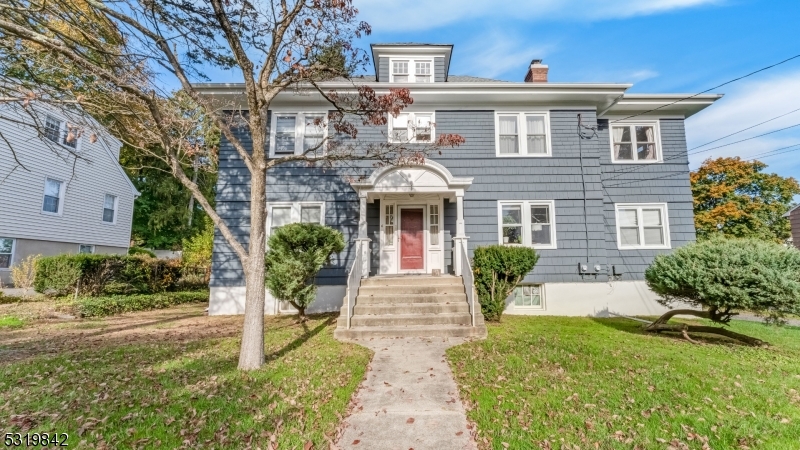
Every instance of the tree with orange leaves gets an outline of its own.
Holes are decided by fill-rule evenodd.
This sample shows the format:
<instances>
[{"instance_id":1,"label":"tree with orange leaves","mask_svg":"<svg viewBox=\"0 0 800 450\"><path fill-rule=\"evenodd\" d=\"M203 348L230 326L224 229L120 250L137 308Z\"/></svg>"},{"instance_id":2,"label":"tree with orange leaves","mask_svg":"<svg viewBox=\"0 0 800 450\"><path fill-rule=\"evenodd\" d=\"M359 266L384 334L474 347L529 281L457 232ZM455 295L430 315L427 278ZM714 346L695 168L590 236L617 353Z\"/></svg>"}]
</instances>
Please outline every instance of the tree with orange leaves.
<instances>
[{"instance_id":1,"label":"tree with orange leaves","mask_svg":"<svg viewBox=\"0 0 800 450\"><path fill-rule=\"evenodd\" d=\"M695 223L698 239L705 239L715 236L754 238L783 243L790 237L790 226L788 220L782 216L790 209L794 196L800 194L800 185L797 180L763 172L767 165L759 161L745 161L738 157L707 159L697 171L692 172L690 176L694 201Z\"/></svg>"}]
</instances>

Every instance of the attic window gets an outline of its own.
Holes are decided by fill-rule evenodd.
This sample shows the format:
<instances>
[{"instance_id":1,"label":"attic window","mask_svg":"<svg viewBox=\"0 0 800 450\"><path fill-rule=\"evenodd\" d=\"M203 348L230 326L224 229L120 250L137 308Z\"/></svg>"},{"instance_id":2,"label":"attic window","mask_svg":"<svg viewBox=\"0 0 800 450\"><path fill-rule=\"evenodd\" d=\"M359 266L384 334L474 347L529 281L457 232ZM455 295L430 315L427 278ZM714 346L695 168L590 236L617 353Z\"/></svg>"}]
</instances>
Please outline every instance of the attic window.
<instances>
[{"instance_id":1,"label":"attic window","mask_svg":"<svg viewBox=\"0 0 800 450\"><path fill-rule=\"evenodd\" d=\"M433 78L432 68L433 64L431 60L397 59L392 59L390 63L391 73L390 82L397 83L430 83L434 81Z\"/></svg>"}]
</instances>

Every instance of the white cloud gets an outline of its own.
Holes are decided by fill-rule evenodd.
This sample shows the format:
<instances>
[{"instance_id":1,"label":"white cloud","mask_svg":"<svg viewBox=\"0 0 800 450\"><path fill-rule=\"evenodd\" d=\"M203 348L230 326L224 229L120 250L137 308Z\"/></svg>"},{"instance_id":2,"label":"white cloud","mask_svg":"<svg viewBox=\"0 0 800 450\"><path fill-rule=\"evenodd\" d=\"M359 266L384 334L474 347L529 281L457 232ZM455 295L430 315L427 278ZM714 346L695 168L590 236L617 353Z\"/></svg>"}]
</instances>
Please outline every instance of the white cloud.
<instances>
[{"instance_id":1,"label":"white cloud","mask_svg":"<svg viewBox=\"0 0 800 450\"><path fill-rule=\"evenodd\" d=\"M731 85L725 97L686 122L688 146L690 150L705 143L796 109L800 107L800 71L796 71L774 76L757 81L744 81L736 85ZM690 156L691 167L695 168L708 157L737 156L748 159L772 150L800 143L800 126L736 144ZM800 123L800 110L786 116L706 146L698 148L695 152L752 137ZM769 165L768 171L775 172L785 176L793 176L800 179L800 149L774 156L759 159Z\"/></svg>"},{"instance_id":2,"label":"white cloud","mask_svg":"<svg viewBox=\"0 0 800 450\"><path fill-rule=\"evenodd\" d=\"M371 24L374 30L382 32L395 31L424 30L454 23L462 20L482 18L524 20L528 21L543 20L588 21L625 18L633 16L655 14L669 11L722 3L723 0L551 0L530 0L522 1L496 0L438 0L434 2L406 0L356 0L355 5L360 11L360 18Z\"/></svg>"},{"instance_id":3,"label":"white cloud","mask_svg":"<svg viewBox=\"0 0 800 450\"><path fill-rule=\"evenodd\" d=\"M502 32L498 30L494 30L472 36L469 41L458 50L459 57L454 59L450 73L454 75L469 75L495 78L516 68L519 72L515 81L521 81L527 69L527 62L534 58L544 58L553 51L554 45L542 45L535 47L518 44L524 42L524 38Z\"/></svg>"}]
</instances>

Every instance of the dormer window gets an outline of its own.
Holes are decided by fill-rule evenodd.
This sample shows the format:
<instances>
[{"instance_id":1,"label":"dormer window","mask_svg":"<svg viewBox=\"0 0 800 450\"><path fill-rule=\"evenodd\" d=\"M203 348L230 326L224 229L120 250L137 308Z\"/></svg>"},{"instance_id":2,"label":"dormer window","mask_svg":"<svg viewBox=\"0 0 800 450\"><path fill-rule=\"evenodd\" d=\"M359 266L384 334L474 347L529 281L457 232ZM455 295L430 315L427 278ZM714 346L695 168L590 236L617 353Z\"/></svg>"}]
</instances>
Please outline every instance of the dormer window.
<instances>
[{"instance_id":1,"label":"dormer window","mask_svg":"<svg viewBox=\"0 0 800 450\"><path fill-rule=\"evenodd\" d=\"M390 64L391 68L391 82L396 83L429 83L433 82L432 65L432 60L397 59L392 59Z\"/></svg>"}]
</instances>

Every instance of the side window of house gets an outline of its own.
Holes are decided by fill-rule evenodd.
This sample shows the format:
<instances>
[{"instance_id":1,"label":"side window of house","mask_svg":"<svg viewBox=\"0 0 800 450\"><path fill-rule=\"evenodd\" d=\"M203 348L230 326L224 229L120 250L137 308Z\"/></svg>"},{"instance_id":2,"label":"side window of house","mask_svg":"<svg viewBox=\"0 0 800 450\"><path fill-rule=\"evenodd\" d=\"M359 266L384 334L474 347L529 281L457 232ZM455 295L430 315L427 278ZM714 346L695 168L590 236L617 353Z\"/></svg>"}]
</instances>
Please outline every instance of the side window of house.
<instances>
[{"instance_id":1,"label":"side window of house","mask_svg":"<svg viewBox=\"0 0 800 450\"><path fill-rule=\"evenodd\" d=\"M271 204L268 209L268 228L270 235L282 226L293 223L316 223L324 225L324 202L295 202L293 203L279 203Z\"/></svg>"},{"instance_id":2,"label":"side window of house","mask_svg":"<svg viewBox=\"0 0 800 450\"><path fill-rule=\"evenodd\" d=\"M397 117L389 116L388 125L389 128L388 133L390 143L432 143L435 138L435 124L434 113L415 112L413 113L400 113Z\"/></svg>"},{"instance_id":3,"label":"side window of house","mask_svg":"<svg viewBox=\"0 0 800 450\"><path fill-rule=\"evenodd\" d=\"M542 285L536 284L524 285L517 286L512 294L515 308L544 309L543 289Z\"/></svg>"},{"instance_id":4,"label":"side window of house","mask_svg":"<svg viewBox=\"0 0 800 450\"><path fill-rule=\"evenodd\" d=\"M94 245L86 244L80 244L79 247L79 254L94 254L95 252L95 247Z\"/></svg>"},{"instance_id":5,"label":"side window of house","mask_svg":"<svg viewBox=\"0 0 800 450\"><path fill-rule=\"evenodd\" d=\"M429 59L392 59L390 62L390 82L395 83L433 83L433 61Z\"/></svg>"},{"instance_id":6,"label":"side window of house","mask_svg":"<svg viewBox=\"0 0 800 450\"><path fill-rule=\"evenodd\" d=\"M498 209L499 215L499 227L500 243L504 245L520 245L543 249L556 249L556 243L554 202L550 201L500 201Z\"/></svg>"},{"instance_id":7,"label":"side window of house","mask_svg":"<svg viewBox=\"0 0 800 450\"><path fill-rule=\"evenodd\" d=\"M11 238L6 238L0 237L0 269L9 269L11 265L13 258L13 254L14 250L15 240Z\"/></svg>"},{"instance_id":8,"label":"side window of house","mask_svg":"<svg viewBox=\"0 0 800 450\"><path fill-rule=\"evenodd\" d=\"M549 133L549 113L534 113L498 112L496 116L496 154L503 157L526 156L536 157L551 156L551 149Z\"/></svg>"},{"instance_id":9,"label":"side window of house","mask_svg":"<svg viewBox=\"0 0 800 450\"><path fill-rule=\"evenodd\" d=\"M270 152L271 157L299 154L306 152L315 153L319 150L324 151L326 146L325 139L327 135L327 126L326 113L273 113Z\"/></svg>"},{"instance_id":10,"label":"side window of house","mask_svg":"<svg viewBox=\"0 0 800 450\"><path fill-rule=\"evenodd\" d=\"M113 195L106 194L104 198L103 218L103 222L109 223L111 224L115 223L116 219L117 201L117 197Z\"/></svg>"},{"instance_id":11,"label":"side window of house","mask_svg":"<svg viewBox=\"0 0 800 450\"><path fill-rule=\"evenodd\" d=\"M670 248L667 204L616 204L616 218L618 233L618 249L661 249Z\"/></svg>"},{"instance_id":12,"label":"side window of house","mask_svg":"<svg viewBox=\"0 0 800 450\"><path fill-rule=\"evenodd\" d=\"M63 209L64 187L64 182L62 181L50 178L46 178L42 208L42 212L53 214L61 214Z\"/></svg>"},{"instance_id":13,"label":"side window of house","mask_svg":"<svg viewBox=\"0 0 800 450\"><path fill-rule=\"evenodd\" d=\"M71 125L48 114L45 118L43 134L45 138L55 143L63 145L72 149L77 149L80 136L80 131L79 127Z\"/></svg>"},{"instance_id":14,"label":"side window of house","mask_svg":"<svg viewBox=\"0 0 800 450\"><path fill-rule=\"evenodd\" d=\"M625 163L649 163L662 161L660 145L659 127L655 121L650 123L624 124L611 124L610 129L612 152L612 158L613 162Z\"/></svg>"}]
</instances>

